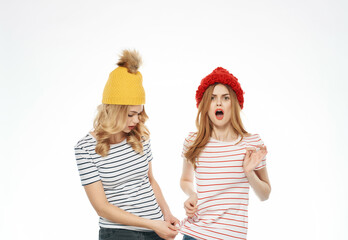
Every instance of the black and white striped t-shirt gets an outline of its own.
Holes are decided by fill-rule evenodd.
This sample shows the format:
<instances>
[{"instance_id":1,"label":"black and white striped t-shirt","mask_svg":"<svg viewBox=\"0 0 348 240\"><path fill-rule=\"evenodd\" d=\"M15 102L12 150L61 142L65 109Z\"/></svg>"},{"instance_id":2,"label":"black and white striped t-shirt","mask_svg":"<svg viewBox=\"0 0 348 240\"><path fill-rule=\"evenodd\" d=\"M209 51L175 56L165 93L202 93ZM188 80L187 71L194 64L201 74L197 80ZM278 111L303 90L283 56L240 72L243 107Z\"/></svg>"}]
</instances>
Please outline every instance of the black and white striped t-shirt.
<instances>
[{"instance_id":1,"label":"black and white striped t-shirt","mask_svg":"<svg viewBox=\"0 0 348 240\"><path fill-rule=\"evenodd\" d=\"M93 183L100 180L102 182L107 199L112 204L124 210L140 217L155 220L163 220L163 216L160 208L157 202L152 188L149 181L148 175L149 163L152 159L152 155L150 142L143 142L144 154L142 155L133 150L126 140L117 144L111 144L109 153L106 157L102 157L94 151L97 143L96 139L89 133L76 144L75 148L75 152L77 164L81 180L83 186ZM150 229L124 225L112 222L104 218L100 217L99 226L106 228L119 228L138 231L147 231Z\"/></svg>"}]
</instances>

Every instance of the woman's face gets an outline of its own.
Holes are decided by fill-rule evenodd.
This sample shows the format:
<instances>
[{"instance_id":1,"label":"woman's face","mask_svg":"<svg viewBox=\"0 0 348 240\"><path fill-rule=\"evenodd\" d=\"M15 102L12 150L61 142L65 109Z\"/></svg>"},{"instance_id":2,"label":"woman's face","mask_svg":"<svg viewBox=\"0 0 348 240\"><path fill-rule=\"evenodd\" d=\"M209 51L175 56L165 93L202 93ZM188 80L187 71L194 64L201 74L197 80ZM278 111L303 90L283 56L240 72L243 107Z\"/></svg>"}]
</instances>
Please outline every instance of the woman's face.
<instances>
[{"instance_id":1,"label":"woman's face","mask_svg":"<svg viewBox=\"0 0 348 240\"><path fill-rule=\"evenodd\" d=\"M217 84L214 89L211 98L211 102L210 107L208 111L208 115L210 119L213 123L215 127L226 127L230 124L231 114L231 97L228 90L226 86L222 84Z\"/></svg>"},{"instance_id":2,"label":"woman's face","mask_svg":"<svg viewBox=\"0 0 348 240\"><path fill-rule=\"evenodd\" d=\"M128 114L127 122L125 127L123 131L123 132L128 133L139 123L139 116L140 114L143 110L143 105L133 105L135 106L130 106Z\"/></svg>"}]
</instances>

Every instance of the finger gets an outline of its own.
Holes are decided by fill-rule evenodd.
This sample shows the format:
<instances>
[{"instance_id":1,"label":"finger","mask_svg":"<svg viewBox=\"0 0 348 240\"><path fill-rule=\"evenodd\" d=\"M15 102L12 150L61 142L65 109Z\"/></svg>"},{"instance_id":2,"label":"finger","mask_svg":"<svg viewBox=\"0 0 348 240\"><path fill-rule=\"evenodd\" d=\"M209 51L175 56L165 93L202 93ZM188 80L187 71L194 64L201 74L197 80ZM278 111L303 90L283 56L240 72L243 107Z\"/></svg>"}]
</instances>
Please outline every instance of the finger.
<instances>
[{"instance_id":1,"label":"finger","mask_svg":"<svg viewBox=\"0 0 348 240\"><path fill-rule=\"evenodd\" d=\"M192 207L196 207L197 202L195 201L193 202L191 202L190 205Z\"/></svg>"},{"instance_id":2,"label":"finger","mask_svg":"<svg viewBox=\"0 0 348 240\"><path fill-rule=\"evenodd\" d=\"M268 151L267 150L267 146L264 146L264 149L267 153Z\"/></svg>"},{"instance_id":3,"label":"finger","mask_svg":"<svg viewBox=\"0 0 348 240\"><path fill-rule=\"evenodd\" d=\"M177 231L176 227L170 224L166 225L168 226L168 228L174 231Z\"/></svg>"},{"instance_id":4,"label":"finger","mask_svg":"<svg viewBox=\"0 0 348 240\"><path fill-rule=\"evenodd\" d=\"M185 202L184 206L191 209L192 208L194 208L194 204L193 204L189 202Z\"/></svg>"},{"instance_id":5,"label":"finger","mask_svg":"<svg viewBox=\"0 0 348 240\"><path fill-rule=\"evenodd\" d=\"M191 210L185 209L185 212L190 214L195 212L195 210Z\"/></svg>"},{"instance_id":6,"label":"finger","mask_svg":"<svg viewBox=\"0 0 348 240\"><path fill-rule=\"evenodd\" d=\"M174 218L174 225L179 224L181 222L176 218Z\"/></svg>"},{"instance_id":7,"label":"finger","mask_svg":"<svg viewBox=\"0 0 348 240\"><path fill-rule=\"evenodd\" d=\"M262 149L264 145L260 145L262 144L255 146L257 150L258 149Z\"/></svg>"},{"instance_id":8,"label":"finger","mask_svg":"<svg viewBox=\"0 0 348 240\"><path fill-rule=\"evenodd\" d=\"M195 211L193 210L192 210L185 208L185 211L190 213Z\"/></svg>"},{"instance_id":9,"label":"finger","mask_svg":"<svg viewBox=\"0 0 348 240\"><path fill-rule=\"evenodd\" d=\"M195 209L198 207L195 205L185 205L185 207L191 210Z\"/></svg>"},{"instance_id":10,"label":"finger","mask_svg":"<svg viewBox=\"0 0 348 240\"><path fill-rule=\"evenodd\" d=\"M173 232L169 234L169 238L170 236L169 240L170 238L174 239L178 233L178 232L173 233ZM167 239L168 239L168 238L167 237Z\"/></svg>"},{"instance_id":11,"label":"finger","mask_svg":"<svg viewBox=\"0 0 348 240\"><path fill-rule=\"evenodd\" d=\"M260 153L260 155L263 159L267 154L267 150L261 150Z\"/></svg>"},{"instance_id":12,"label":"finger","mask_svg":"<svg viewBox=\"0 0 348 240\"><path fill-rule=\"evenodd\" d=\"M196 210L190 211L186 210L186 213L193 214L197 211Z\"/></svg>"},{"instance_id":13,"label":"finger","mask_svg":"<svg viewBox=\"0 0 348 240\"><path fill-rule=\"evenodd\" d=\"M195 209L193 207L189 207L185 206L184 209L187 210L191 211Z\"/></svg>"},{"instance_id":14,"label":"finger","mask_svg":"<svg viewBox=\"0 0 348 240\"><path fill-rule=\"evenodd\" d=\"M197 208L189 207L191 208L185 207L183 208L187 211L195 211L196 209Z\"/></svg>"},{"instance_id":15,"label":"finger","mask_svg":"<svg viewBox=\"0 0 348 240\"><path fill-rule=\"evenodd\" d=\"M190 210L193 211L197 210L198 207L196 206L194 207L187 208Z\"/></svg>"},{"instance_id":16,"label":"finger","mask_svg":"<svg viewBox=\"0 0 348 240\"><path fill-rule=\"evenodd\" d=\"M247 152L249 150L256 150L256 148L254 147L249 147L251 146L247 147L246 148Z\"/></svg>"},{"instance_id":17,"label":"finger","mask_svg":"<svg viewBox=\"0 0 348 240\"><path fill-rule=\"evenodd\" d=\"M258 151L255 149L251 150L248 150L250 154L256 153Z\"/></svg>"},{"instance_id":18,"label":"finger","mask_svg":"<svg viewBox=\"0 0 348 240\"><path fill-rule=\"evenodd\" d=\"M178 224L179 222L180 221L176 218L174 216L171 220L171 224L174 225Z\"/></svg>"},{"instance_id":19,"label":"finger","mask_svg":"<svg viewBox=\"0 0 348 240\"><path fill-rule=\"evenodd\" d=\"M250 158L252 154L252 151L250 149L248 152L248 157Z\"/></svg>"},{"instance_id":20,"label":"finger","mask_svg":"<svg viewBox=\"0 0 348 240\"><path fill-rule=\"evenodd\" d=\"M175 239L175 238L177 234L178 233L168 233L166 237L164 238L168 240L169 239Z\"/></svg>"}]
</instances>

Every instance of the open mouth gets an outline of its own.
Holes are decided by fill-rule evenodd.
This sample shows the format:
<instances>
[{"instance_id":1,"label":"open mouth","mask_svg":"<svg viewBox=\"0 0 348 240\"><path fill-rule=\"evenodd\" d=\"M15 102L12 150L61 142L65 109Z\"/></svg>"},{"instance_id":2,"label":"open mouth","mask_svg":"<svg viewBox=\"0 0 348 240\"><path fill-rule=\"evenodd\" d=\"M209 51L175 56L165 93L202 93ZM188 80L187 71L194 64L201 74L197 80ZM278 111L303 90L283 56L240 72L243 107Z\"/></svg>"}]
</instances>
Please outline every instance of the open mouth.
<instances>
[{"instance_id":1,"label":"open mouth","mask_svg":"<svg viewBox=\"0 0 348 240\"><path fill-rule=\"evenodd\" d=\"M215 112L216 117L218 120L222 120L224 116L224 113L222 109L216 109Z\"/></svg>"}]
</instances>

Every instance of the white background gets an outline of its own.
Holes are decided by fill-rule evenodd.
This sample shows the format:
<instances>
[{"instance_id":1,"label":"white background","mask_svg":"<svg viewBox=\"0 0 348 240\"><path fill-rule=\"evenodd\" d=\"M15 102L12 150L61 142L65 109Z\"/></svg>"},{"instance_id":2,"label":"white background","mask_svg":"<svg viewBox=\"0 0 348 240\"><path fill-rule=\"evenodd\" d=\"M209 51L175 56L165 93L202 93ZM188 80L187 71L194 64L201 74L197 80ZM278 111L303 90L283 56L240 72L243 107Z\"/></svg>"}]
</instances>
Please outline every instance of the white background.
<instances>
[{"instance_id":1,"label":"white background","mask_svg":"<svg viewBox=\"0 0 348 240\"><path fill-rule=\"evenodd\" d=\"M108 75L115 67L120 51L125 48L136 49L142 54L144 65L139 69L143 75L146 94L146 110L150 118L147 124L152 134L152 143L154 172L173 213L181 220L184 216L183 203L186 198L179 187L182 160L180 156L183 142L189 131L194 131L196 112L194 95L201 79L218 66L226 68L238 78L245 93L243 117L247 130L252 133L259 133L269 150L268 167L272 188L270 199L261 203L252 191L250 203L248 240L348 239L347 153L348 133L346 125L348 121L347 41L347 1L293 1L145 1L48 1L0 0L0 76L1 82L0 99L1 156L0 175L0 239L98 239L98 218L81 187L74 156L74 145L90 130Z\"/></svg>"}]
</instances>

